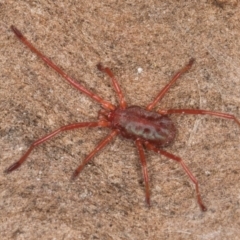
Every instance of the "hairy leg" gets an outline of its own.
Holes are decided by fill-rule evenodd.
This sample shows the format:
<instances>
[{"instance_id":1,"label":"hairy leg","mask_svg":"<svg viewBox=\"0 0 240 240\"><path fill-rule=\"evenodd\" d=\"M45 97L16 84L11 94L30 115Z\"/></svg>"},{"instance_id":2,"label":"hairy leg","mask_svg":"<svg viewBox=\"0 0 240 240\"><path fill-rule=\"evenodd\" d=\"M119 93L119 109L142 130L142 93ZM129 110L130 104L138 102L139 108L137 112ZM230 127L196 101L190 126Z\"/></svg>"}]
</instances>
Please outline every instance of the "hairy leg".
<instances>
[{"instance_id":1,"label":"hairy leg","mask_svg":"<svg viewBox=\"0 0 240 240\"><path fill-rule=\"evenodd\" d=\"M148 142L144 142L144 146L145 145L147 149L151 150L161 155L167 156L166 157L171 159L180 163L182 167L187 174L191 180L195 185L196 192L198 203L202 211L206 211L207 209L204 205L202 201L199 189L198 181L197 180L193 175L189 169L181 158L172 154L161 149L156 148L156 147Z\"/></svg>"},{"instance_id":2,"label":"hairy leg","mask_svg":"<svg viewBox=\"0 0 240 240\"><path fill-rule=\"evenodd\" d=\"M120 104L121 109L126 109L127 105L125 100L124 97L124 96L121 90L118 82L111 70L107 67L103 67L100 63L97 66L98 70L99 70L106 73L111 79L113 84L113 86L118 96Z\"/></svg>"},{"instance_id":3,"label":"hairy leg","mask_svg":"<svg viewBox=\"0 0 240 240\"><path fill-rule=\"evenodd\" d=\"M56 135L64 131L71 130L79 128L88 127L108 127L109 125L109 123L105 121L100 121L98 122L88 122L76 123L64 126L63 126L49 134L46 135L32 143L28 150L26 152L17 162L13 163L10 167L5 170L6 173L9 173L16 169L20 167L27 158L34 148L39 145L54 137Z\"/></svg>"},{"instance_id":4,"label":"hairy leg","mask_svg":"<svg viewBox=\"0 0 240 240\"><path fill-rule=\"evenodd\" d=\"M180 76L189 70L192 66L195 60L192 58L191 58L188 64L184 67L178 72L174 75L170 82L161 90L157 96L146 108L148 110L152 110L161 99L163 98L170 88L177 80Z\"/></svg>"},{"instance_id":5,"label":"hairy leg","mask_svg":"<svg viewBox=\"0 0 240 240\"><path fill-rule=\"evenodd\" d=\"M114 130L101 141L95 148L83 161L74 172L72 176L72 179L75 179L79 174L87 163L91 160L93 156L109 143L115 136L119 134L119 132L118 130Z\"/></svg>"},{"instance_id":6,"label":"hairy leg","mask_svg":"<svg viewBox=\"0 0 240 240\"><path fill-rule=\"evenodd\" d=\"M139 153L142 169L145 185L146 197L146 201L148 205L149 207L150 205L150 193L149 180L147 168L146 161L143 148L142 144L140 140L136 140L136 145Z\"/></svg>"},{"instance_id":7,"label":"hairy leg","mask_svg":"<svg viewBox=\"0 0 240 240\"><path fill-rule=\"evenodd\" d=\"M15 26L11 26L12 31L13 31L20 41L26 45L29 48L49 66L55 70L57 72L67 81L73 86L80 91L84 93L102 105L105 109L114 110L115 108L115 106L108 102L104 100L100 97L87 89L79 83L74 79L69 76L62 70L56 65L48 58L33 46L26 38Z\"/></svg>"},{"instance_id":8,"label":"hairy leg","mask_svg":"<svg viewBox=\"0 0 240 240\"><path fill-rule=\"evenodd\" d=\"M203 115L209 115L223 118L230 119L234 120L240 127L240 122L234 115L220 112L216 112L207 110L195 109L170 109L168 110L159 110L158 112L161 114L186 114Z\"/></svg>"}]
</instances>

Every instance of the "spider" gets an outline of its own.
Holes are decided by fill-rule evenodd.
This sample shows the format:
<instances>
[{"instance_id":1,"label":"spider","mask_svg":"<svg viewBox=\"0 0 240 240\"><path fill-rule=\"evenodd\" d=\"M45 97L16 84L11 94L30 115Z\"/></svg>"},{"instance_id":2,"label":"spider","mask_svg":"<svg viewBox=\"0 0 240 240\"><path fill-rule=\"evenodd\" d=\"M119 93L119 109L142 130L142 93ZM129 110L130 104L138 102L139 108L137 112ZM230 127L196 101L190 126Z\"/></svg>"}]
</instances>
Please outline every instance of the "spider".
<instances>
[{"instance_id":1,"label":"spider","mask_svg":"<svg viewBox=\"0 0 240 240\"><path fill-rule=\"evenodd\" d=\"M74 87L88 96L100 104L103 108L99 111L98 120L94 122L80 122L63 126L35 141L31 145L22 157L5 170L6 173L9 173L21 166L35 147L45 142L61 132L81 128L103 127L111 129L111 132L99 142L97 146L86 157L73 173L72 179L75 179L83 169L84 167L93 157L97 153L114 139L118 134L125 138L134 140L139 154L145 186L145 196L147 205L150 206L150 191L149 180L146 161L144 151L144 147L179 163L183 169L195 186L197 201L202 211L208 210L203 203L200 193L198 181L181 158L162 149L168 146L174 141L176 133L176 128L169 116L171 114L180 114L209 115L234 120L240 127L240 121L233 115L224 113L198 109L178 109L158 110L155 112L151 111L164 96L181 75L188 71L192 66L195 60L191 58L187 65L175 74L170 81L157 95L151 103L144 108L137 106L127 106L125 99L117 80L111 70L99 63L97 69L106 74L110 77L114 89L119 100L119 106L115 106L89 90L69 76L32 45L26 38L14 25L10 27L20 41L26 45L33 52L39 57L50 67L60 74L64 79Z\"/></svg>"}]
</instances>

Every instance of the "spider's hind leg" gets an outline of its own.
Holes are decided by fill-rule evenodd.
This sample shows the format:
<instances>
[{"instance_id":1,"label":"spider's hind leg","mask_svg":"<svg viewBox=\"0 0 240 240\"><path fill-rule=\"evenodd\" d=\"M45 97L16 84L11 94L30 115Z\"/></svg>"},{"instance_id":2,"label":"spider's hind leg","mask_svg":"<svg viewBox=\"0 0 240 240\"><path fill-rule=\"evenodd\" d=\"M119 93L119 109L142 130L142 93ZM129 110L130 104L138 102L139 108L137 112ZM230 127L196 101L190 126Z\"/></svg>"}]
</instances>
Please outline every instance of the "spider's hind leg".
<instances>
[{"instance_id":1,"label":"spider's hind leg","mask_svg":"<svg viewBox=\"0 0 240 240\"><path fill-rule=\"evenodd\" d=\"M193 175L189 169L181 158L172 154L161 149L156 148L155 146L147 142L144 142L144 144L146 147L148 149L165 156L168 158L169 158L180 163L182 167L187 174L191 180L195 185L195 187L197 198L198 203L202 211L206 211L207 209L203 203L201 197L199 189L199 185L197 180Z\"/></svg>"}]
</instances>

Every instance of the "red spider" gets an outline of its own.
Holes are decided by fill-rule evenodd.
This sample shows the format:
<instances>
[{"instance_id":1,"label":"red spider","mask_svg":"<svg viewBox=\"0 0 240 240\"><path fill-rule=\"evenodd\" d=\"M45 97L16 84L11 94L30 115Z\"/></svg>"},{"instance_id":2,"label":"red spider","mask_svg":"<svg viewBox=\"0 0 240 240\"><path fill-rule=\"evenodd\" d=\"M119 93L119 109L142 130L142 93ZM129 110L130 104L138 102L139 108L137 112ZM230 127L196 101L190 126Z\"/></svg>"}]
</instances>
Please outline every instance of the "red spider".
<instances>
[{"instance_id":1,"label":"red spider","mask_svg":"<svg viewBox=\"0 0 240 240\"><path fill-rule=\"evenodd\" d=\"M191 180L195 185L197 200L202 212L207 210L202 201L197 180L180 157L174 155L162 149L172 143L176 134L176 129L168 114L205 114L234 120L240 127L240 121L234 116L230 114L197 109L180 109L158 110L156 113L151 111L164 96L170 88L182 74L189 70L194 62L194 59L190 59L189 63L173 76L172 80L162 89L151 103L144 108L133 106L128 107L125 101L123 94L117 81L110 69L99 64L96 66L99 70L106 73L111 79L112 83L120 102L119 106L115 106L104 100L100 97L87 89L65 73L48 58L36 49L23 35L16 27L11 26L12 30L19 39L21 41L43 60L47 65L51 67L73 86L90 97L100 104L103 108L99 113L98 121L94 122L81 122L63 126L49 134L35 141L21 158L7 169L6 172L9 173L21 166L35 147L43 143L61 132L78 128L89 127L107 127L111 129L110 134L103 139L96 147L83 161L74 172L72 178L77 177L84 167L91 159L97 153L111 141L115 137L120 134L125 138L134 140L139 153L142 169L145 185L146 202L150 207L150 193L149 180L143 146L147 149L157 153L180 163L182 167Z\"/></svg>"}]
</instances>

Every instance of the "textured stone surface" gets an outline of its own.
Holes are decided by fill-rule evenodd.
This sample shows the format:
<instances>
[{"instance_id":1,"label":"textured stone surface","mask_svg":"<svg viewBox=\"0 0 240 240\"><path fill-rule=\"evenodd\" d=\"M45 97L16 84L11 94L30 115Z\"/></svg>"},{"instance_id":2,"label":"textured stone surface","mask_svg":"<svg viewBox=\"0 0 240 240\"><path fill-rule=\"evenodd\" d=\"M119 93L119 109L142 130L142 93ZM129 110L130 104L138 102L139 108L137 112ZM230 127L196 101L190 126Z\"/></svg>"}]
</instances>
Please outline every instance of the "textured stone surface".
<instances>
[{"instance_id":1,"label":"textured stone surface","mask_svg":"<svg viewBox=\"0 0 240 240\"><path fill-rule=\"evenodd\" d=\"M116 105L117 99L108 78L96 69L98 61L111 68L118 78L128 104L146 106L170 79L172 75L194 57L196 62L191 70L180 79L158 106L162 108L199 108L232 113L240 120L240 26L240 10L237 1L142 1L44 1L0 1L0 117L1 121L0 134L0 225L1 239L186 239L239 239L240 233L240 129L234 122L205 116L175 116L171 117L178 127L178 134L175 143L166 150L183 158L199 181L204 203L208 208L207 213L202 213L197 204L194 188L179 164L150 152L146 152L150 179L152 205L149 210L146 206L141 170L135 144L131 141L118 138L95 157L74 182L69 181L71 174L84 158L109 131L104 129L83 129L63 134L34 150L25 164L18 170L8 175L3 174L4 169L19 158L34 140L63 125L80 121L94 121L101 106L74 89L19 42L10 29L10 25L14 24L44 53L60 66L71 76L77 79L85 86Z\"/></svg>"}]
</instances>

